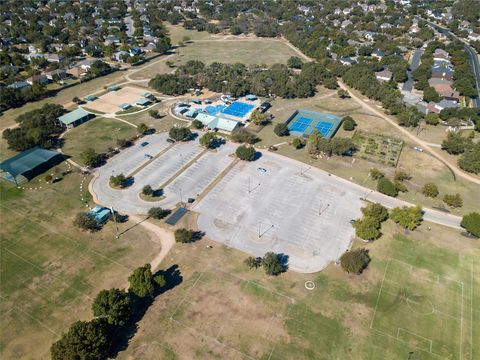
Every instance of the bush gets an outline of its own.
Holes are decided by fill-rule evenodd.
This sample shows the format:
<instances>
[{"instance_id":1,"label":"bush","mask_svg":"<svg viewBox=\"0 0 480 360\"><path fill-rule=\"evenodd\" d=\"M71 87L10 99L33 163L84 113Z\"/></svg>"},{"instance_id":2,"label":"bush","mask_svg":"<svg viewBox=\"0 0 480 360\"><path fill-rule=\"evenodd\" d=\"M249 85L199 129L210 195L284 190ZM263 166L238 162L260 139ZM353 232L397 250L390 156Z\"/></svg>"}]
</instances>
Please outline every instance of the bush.
<instances>
[{"instance_id":1,"label":"bush","mask_svg":"<svg viewBox=\"0 0 480 360\"><path fill-rule=\"evenodd\" d=\"M203 123L196 119L192 121L192 127L195 129L202 129L203 127Z\"/></svg>"},{"instance_id":2,"label":"bush","mask_svg":"<svg viewBox=\"0 0 480 360\"><path fill-rule=\"evenodd\" d=\"M463 206L463 200L460 194L456 193L458 194L452 195L447 195L449 194L444 195L443 200L447 205L454 208L458 208Z\"/></svg>"},{"instance_id":3,"label":"bush","mask_svg":"<svg viewBox=\"0 0 480 360\"><path fill-rule=\"evenodd\" d=\"M366 269L371 259L368 253L368 250L364 249L356 249L358 250L349 251L345 252L340 258L341 266L347 273L351 273L359 275Z\"/></svg>"},{"instance_id":4,"label":"bush","mask_svg":"<svg viewBox=\"0 0 480 360\"><path fill-rule=\"evenodd\" d=\"M467 230L468 232L477 237L480 237L480 214L476 212L472 212L462 217L461 226Z\"/></svg>"},{"instance_id":5,"label":"bush","mask_svg":"<svg viewBox=\"0 0 480 360\"><path fill-rule=\"evenodd\" d=\"M52 181L53 178L52 175L49 174L45 176L44 179L47 183L51 181Z\"/></svg>"},{"instance_id":6,"label":"bush","mask_svg":"<svg viewBox=\"0 0 480 360\"><path fill-rule=\"evenodd\" d=\"M92 214L84 212L79 212L76 216L74 220L74 225L79 228L85 230L92 232L100 230L100 226L97 222L95 218Z\"/></svg>"},{"instance_id":7,"label":"bush","mask_svg":"<svg viewBox=\"0 0 480 360\"><path fill-rule=\"evenodd\" d=\"M218 137L217 136L214 132L205 132L207 133L203 134L199 141L200 145L201 145L207 148L215 148L217 144Z\"/></svg>"},{"instance_id":8,"label":"bush","mask_svg":"<svg viewBox=\"0 0 480 360\"><path fill-rule=\"evenodd\" d=\"M299 149L303 147L304 146L304 142L299 138L294 138L292 141L292 145L295 149Z\"/></svg>"},{"instance_id":9,"label":"bush","mask_svg":"<svg viewBox=\"0 0 480 360\"><path fill-rule=\"evenodd\" d=\"M423 219L422 208L419 206L412 207L408 207L404 206L404 207L392 209L390 213L390 218L396 223L408 230L413 230L420 225Z\"/></svg>"},{"instance_id":10,"label":"bush","mask_svg":"<svg viewBox=\"0 0 480 360\"><path fill-rule=\"evenodd\" d=\"M123 175L125 174L121 174L114 176L112 175L110 178L110 184L115 187L121 187L121 188L125 187L127 183L127 178Z\"/></svg>"},{"instance_id":11,"label":"bush","mask_svg":"<svg viewBox=\"0 0 480 360\"><path fill-rule=\"evenodd\" d=\"M436 184L430 182L425 184L422 189L422 192L425 196L435 198L437 195L438 197L439 192L437 187Z\"/></svg>"},{"instance_id":12,"label":"bush","mask_svg":"<svg viewBox=\"0 0 480 360\"><path fill-rule=\"evenodd\" d=\"M183 243L190 243L195 241L195 233L194 231L183 228L179 229L176 229L174 233L176 242Z\"/></svg>"},{"instance_id":13,"label":"bush","mask_svg":"<svg viewBox=\"0 0 480 360\"><path fill-rule=\"evenodd\" d=\"M380 224L376 218L369 216L365 216L361 219L355 221L353 225L356 231L356 235L362 239L367 240L374 240L380 237L381 234L379 230Z\"/></svg>"},{"instance_id":14,"label":"bush","mask_svg":"<svg viewBox=\"0 0 480 360\"><path fill-rule=\"evenodd\" d=\"M382 177L378 179L377 188L378 191L389 196L395 197L398 195L398 191L394 183L393 183L388 179L384 177Z\"/></svg>"},{"instance_id":15,"label":"bush","mask_svg":"<svg viewBox=\"0 0 480 360\"><path fill-rule=\"evenodd\" d=\"M369 174L372 179L377 180L385 176L384 175L380 170L379 170L375 168L371 168Z\"/></svg>"},{"instance_id":16,"label":"bush","mask_svg":"<svg viewBox=\"0 0 480 360\"><path fill-rule=\"evenodd\" d=\"M231 135L231 140L238 143L242 143L253 144L257 142L259 140L257 136L245 129L241 128L240 129L234 130Z\"/></svg>"},{"instance_id":17,"label":"bush","mask_svg":"<svg viewBox=\"0 0 480 360\"><path fill-rule=\"evenodd\" d=\"M167 209L163 209L160 207L151 207L148 212L148 216L155 219L162 219L169 215L171 212L172 211Z\"/></svg>"},{"instance_id":18,"label":"bush","mask_svg":"<svg viewBox=\"0 0 480 360\"><path fill-rule=\"evenodd\" d=\"M357 124L353 118L349 116L347 116L342 119L343 124L342 126L344 130L349 131L350 131L354 130L357 125Z\"/></svg>"},{"instance_id":19,"label":"bush","mask_svg":"<svg viewBox=\"0 0 480 360\"><path fill-rule=\"evenodd\" d=\"M276 254L272 252L267 252L262 259L261 262L266 274L270 276L276 276L280 274L281 273L286 271L286 267L282 262L281 256L280 254Z\"/></svg>"},{"instance_id":20,"label":"bush","mask_svg":"<svg viewBox=\"0 0 480 360\"><path fill-rule=\"evenodd\" d=\"M256 152L255 148L251 147L244 146L242 145L237 148L235 153L236 155L239 159L247 161L251 161L255 160Z\"/></svg>"},{"instance_id":21,"label":"bush","mask_svg":"<svg viewBox=\"0 0 480 360\"><path fill-rule=\"evenodd\" d=\"M427 124L435 126L439 124L440 120L439 115L435 113L430 113L426 115L425 116L425 121Z\"/></svg>"},{"instance_id":22,"label":"bush","mask_svg":"<svg viewBox=\"0 0 480 360\"><path fill-rule=\"evenodd\" d=\"M96 153L94 149L92 148L88 148L81 154L81 158L84 164L91 167L96 167L100 165L101 161L101 155Z\"/></svg>"},{"instance_id":23,"label":"bush","mask_svg":"<svg viewBox=\"0 0 480 360\"><path fill-rule=\"evenodd\" d=\"M145 185L142 189L142 194L146 196L152 196L154 192L154 191L150 185Z\"/></svg>"},{"instance_id":24,"label":"bush","mask_svg":"<svg viewBox=\"0 0 480 360\"><path fill-rule=\"evenodd\" d=\"M159 111L157 110L149 110L149 112L148 112L150 116L151 117L155 119L159 119L160 117Z\"/></svg>"},{"instance_id":25,"label":"bush","mask_svg":"<svg viewBox=\"0 0 480 360\"><path fill-rule=\"evenodd\" d=\"M173 139L177 141L187 141L191 139L192 135L192 133L189 128L183 127L172 127L169 132L169 136Z\"/></svg>"},{"instance_id":26,"label":"bush","mask_svg":"<svg viewBox=\"0 0 480 360\"><path fill-rule=\"evenodd\" d=\"M116 143L117 147L121 148L125 148L131 146L131 141L126 139L120 139L122 138L118 139L117 138Z\"/></svg>"},{"instance_id":27,"label":"bush","mask_svg":"<svg viewBox=\"0 0 480 360\"><path fill-rule=\"evenodd\" d=\"M288 125L285 123L278 123L274 128L274 132L276 135L281 137L290 135L289 134L289 132Z\"/></svg>"},{"instance_id":28,"label":"bush","mask_svg":"<svg viewBox=\"0 0 480 360\"><path fill-rule=\"evenodd\" d=\"M394 183L395 187L398 192L408 192L408 188L402 183L398 181L395 181Z\"/></svg>"},{"instance_id":29,"label":"bush","mask_svg":"<svg viewBox=\"0 0 480 360\"><path fill-rule=\"evenodd\" d=\"M144 123L140 123L137 128L137 131L141 134L145 134L147 133L149 129L147 125Z\"/></svg>"},{"instance_id":30,"label":"bush","mask_svg":"<svg viewBox=\"0 0 480 360\"><path fill-rule=\"evenodd\" d=\"M403 181L411 179L411 176L404 171L400 170L395 172L394 179L396 181Z\"/></svg>"},{"instance_id":31,"label":"bush","mask_svg":"<svg viewBox=\"0 0 480 360\"><path fill-rule=\"evenodd\" d=\"M250 269L254 269L259 268L262 264L262 258L260 257L254 257L250 256L244 260L244 262L249 268Z\"/></svg>"},{"instance_id":32,"label":"bush","mask_svg":"<svg viewBox=\"0 0 480 360\"><path fill-rule=\"evenodd\" d=\"M382 223L384 221L388 219L388 211L384 206L379 203L370 203L365 207L361 208L361 213L362 211L363 216L368 217L375 219L378 223Z\"/></svg>"}]
</instances>

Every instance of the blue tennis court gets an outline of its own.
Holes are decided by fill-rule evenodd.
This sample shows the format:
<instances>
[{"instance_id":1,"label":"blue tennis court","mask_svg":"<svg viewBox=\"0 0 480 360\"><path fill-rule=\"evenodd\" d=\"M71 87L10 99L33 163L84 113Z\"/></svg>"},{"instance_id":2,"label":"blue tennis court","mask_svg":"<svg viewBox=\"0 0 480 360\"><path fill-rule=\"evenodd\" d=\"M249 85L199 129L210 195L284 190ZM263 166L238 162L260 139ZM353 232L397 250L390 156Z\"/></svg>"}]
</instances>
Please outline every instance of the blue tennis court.
<instances>
[{"instance_id":1,"label":"blue tennis court","mask_svg":"<svg viewBox=\"0 0 480 360\"><path fill-rule=\"evenodd\" d=\"M210 105L205 107L205 111L209 114L211 115L215 115L220 112L222 112L225 108L225 106L220 104L221 105Z\"/></svg>"},{"instance_id":2,"label":"blue tennis court","mask_svg":"<svg viewBox=\"0 0 480 360\"><path fill-rule=\"evenodd\" d=\"M223 110L222 113L225 114L234 116L242 118L254 108L254 105L249 104L238 101L236 101Z\"/></svg>"},{"instance_id":3,"label":"blue tennis court","mask_svg":"<svg viewBox=\"0 0 480 360\"><path fill-rule=\"evenodd\" d=\"M332 138L338 129L341 122L341 118L335 115L303 110L296 110L287 121L289 131L292 135L306 137L317 131L325 138Z\"/></svg>"}]
</instances>

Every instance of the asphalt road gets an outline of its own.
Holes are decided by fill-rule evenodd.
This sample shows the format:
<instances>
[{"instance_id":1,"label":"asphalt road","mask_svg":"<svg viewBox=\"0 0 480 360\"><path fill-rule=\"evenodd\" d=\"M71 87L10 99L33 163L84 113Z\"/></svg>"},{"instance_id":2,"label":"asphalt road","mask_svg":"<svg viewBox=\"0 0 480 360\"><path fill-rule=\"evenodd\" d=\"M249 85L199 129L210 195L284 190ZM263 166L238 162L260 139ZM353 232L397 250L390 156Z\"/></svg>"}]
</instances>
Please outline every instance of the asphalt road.
<instances>
[{"instance_id":1,"label":"asphalt road","mask_svg":"<svg viewBox=\"0 0 480 360\"><path fill-rule=\"evenodd\" d=\"M417 69L420 64L422 53L423 55L423 49L419 49L414 52L410 66L410 70L407 71L408 80L404 83L402 90L406 91L411 92L413 88L413 82L412 72L416 69Z\"/></svg>"}]
</instances>

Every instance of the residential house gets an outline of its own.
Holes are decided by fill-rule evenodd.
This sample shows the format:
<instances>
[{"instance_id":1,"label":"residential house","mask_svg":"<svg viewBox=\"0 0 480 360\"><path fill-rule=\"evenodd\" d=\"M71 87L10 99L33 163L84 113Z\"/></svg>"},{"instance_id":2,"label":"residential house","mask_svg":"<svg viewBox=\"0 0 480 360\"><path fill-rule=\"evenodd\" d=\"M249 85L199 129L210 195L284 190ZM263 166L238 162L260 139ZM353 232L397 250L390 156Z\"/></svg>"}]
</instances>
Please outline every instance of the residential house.
<instances>
[{"instance_id":1,"label":"residential house","mask_svg":"<svg viewBox=\"0 0 480 360\"><path fill-rule=\"evenodd\" d=\"M459 106L459 105L456 101L448 100L444 100L446 99L442 100L438 103L434 105L436 109L437 109L440 111L447 108L458 108Z\"/></svg>"},{"instance_id":2,"label":"residential house","mask_svg":"<svg viewBox=\"0 0 480 360\"><path fill-rule=\"evenodd\" d=\"M115 61L119 62L123 62L125 58L129 57L130 56L129 52L123 51L118 51L114 53L113 53L112 57Z\"/></svg>"},{"instance_id":3,"label":"residential house","mask_svg":"<svg viewBox=\"0 0 480 360\"><path fill-rule=\"evenodd\" d=\"M75 66L66 70L66 73L72 76L77 79L83 76L87 73L87 70L79 66Z\"/></svg>"},{"instance_id":4,"label":"residential house","mask_svg":"<svg viewBox=\"0 0 480 360\"><path fill-rule=\"evenodd\" d=\"M76 66L78 66L87 71L91 68L91 65L97 60L86 59L77 63Z\"/></svg>"},{"instance_id":5,"label":"residential house","mask_svg":"<svg viewBox=\"0 0 480 360\"><path fill-rule=\"evenodd\" d=\"M44 75L33 75L25 80L29 85L33 85L34 82L44 85L48 84L48 78Z\"/></svg>"},{"instance_id":6,"label":"residential house","mask_svg":"<svg viewBox=\"0 0 480 360\"><path fill-rule=\"evenodd\" d=\"M60 62L64 57L62 55L58 54L54 54L46 53L45 55L44 53L44 58L49 62Z\"/></svg>"},{"instance_id":7,"label":"residential house","mask_svg":"<svg viewBox=\"0 0 480 360\"><path fill-rule=\"evenodd\" d=\"M356 63L356 61L349 57L342 57L340 58L340 62L343 66L344 65L350 66Z\"/></svg>"},{"instance_id":8,"label":"residential house","mask_svg":"<svg viewBox=\"0 0 480 360\"><path fill-rule=\"evenodd\" d=\"M17 81L7 86L7 88L15 89L16 90L20 90L22 89L30 86L31 85L24 81Z\"/></svg>"},{"instance_id":9,"label":"residential house","mask_svg":"<svg viewBox=\"0 0 480 360\"><path fill-rule=\"evenodd\" d=\"M376 79L382 82L387 82L391 80L393 75L391 71L387 70L382 70L384 71L376 72Z\"/></svg>"},{"instance_id":10,"label":"residential house","mask_svg":"<svg viewBox=\"0 0 480 360\"><path fill-rule=\"evenodd\" d=\"M57 81L66 79L70 75L63 69L58 69L45 73L45 77L46 76L48 80L53 81Z\"/></svg>"},{"instance_id":11,"label":"residential house","mask_svg":"<svg viewBox=\"0 0 480 360\"><path fill-rule=\"evenodd\" d=\"M480 34L478 34L473 32L468 35L468 39L472 41L480 41Z\"/></svg>"},{"instance_id":12,"label":"residential house","mask_svg":"<svg viewBox=\"0 0 480 360\"><path fill-rule=\"evenodd\" d=\"M382 51L378 49L372 52L371 56L377 58L375 59L381 60L385 55L386 54Z\"/></svg>"}]
</instances>

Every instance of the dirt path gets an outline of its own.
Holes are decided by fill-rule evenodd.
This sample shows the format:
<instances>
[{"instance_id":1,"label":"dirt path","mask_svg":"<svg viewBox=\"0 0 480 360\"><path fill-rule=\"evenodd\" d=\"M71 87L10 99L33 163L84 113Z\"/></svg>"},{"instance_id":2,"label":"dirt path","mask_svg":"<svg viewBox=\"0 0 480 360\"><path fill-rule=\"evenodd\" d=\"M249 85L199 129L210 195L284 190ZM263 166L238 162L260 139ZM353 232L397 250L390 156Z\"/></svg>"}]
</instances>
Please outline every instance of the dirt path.
<instances>
[{"instance_id":1,"label":"dirt path","mask_svg":"<svg viewBox=\"0 0 480 360\"><path fill-rule=\"evenodd\" d=\"M406 129L402 127L395 121L386 115L382 112L376 109L371 105L367 103L362 99L354 94L352 92L343 82L339 81L338 82L341 88L348 91L353 100L360 104L361 106L385 120L393 126L399 131L403 134L422 147L423 149L450 168L455 174L461 177L466 180L470 181L477 184L480 184L480 178L471 175L467 173L462 170L455 164L450 161L440 154L432 150L432 145L429 143L420 139Z\"/></svg>"},{"instance_id":2,"label":"dirt path","mask_svg":"<svg viewBox=\"0 0 480 360\"><path fill-rule=\"evenodd\" d=\"M154 258L150 263L152 268L152 272L155 272L160 264L164 259L167 255L175 243L174 233L170 231L147 221L143 221L143 219L139 217L135 216L130 216L130 219L138 223L142 226L147 230L153 233L158 240L161 245L161 250Z\"/></svg>"}]
</instances>

